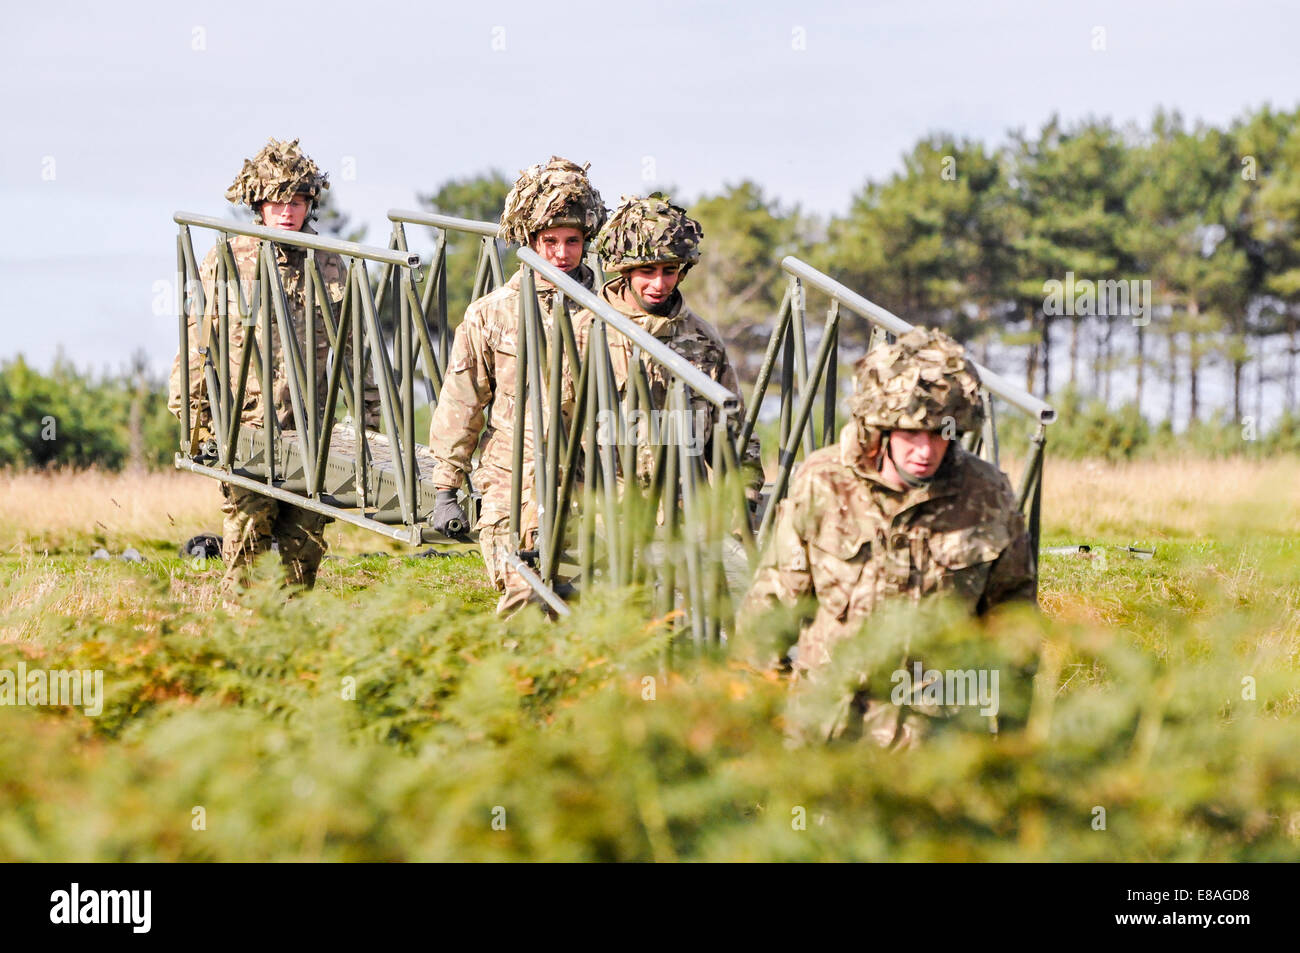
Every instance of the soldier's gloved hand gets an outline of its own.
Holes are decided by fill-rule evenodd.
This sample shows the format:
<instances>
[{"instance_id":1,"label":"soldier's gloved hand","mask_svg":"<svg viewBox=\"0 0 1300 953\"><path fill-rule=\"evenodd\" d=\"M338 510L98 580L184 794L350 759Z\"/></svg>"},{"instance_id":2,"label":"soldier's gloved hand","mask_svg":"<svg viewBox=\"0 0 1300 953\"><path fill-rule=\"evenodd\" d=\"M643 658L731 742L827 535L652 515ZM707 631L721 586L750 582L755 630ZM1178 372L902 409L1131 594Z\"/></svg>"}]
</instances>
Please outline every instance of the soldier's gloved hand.
<instances>
[{"instance_id":1,"label":"soldier's gloved hand","mask_svg":"<svg viewBox=\"0 0 1300 953\"><path fill-rule=\"evenodd\" d=\"M435 503L431 523L435 531L452 538L464 536L469 527L467 513L458 501L456 490L438 490L435 497Z\"/></svg>"}]
</instances>

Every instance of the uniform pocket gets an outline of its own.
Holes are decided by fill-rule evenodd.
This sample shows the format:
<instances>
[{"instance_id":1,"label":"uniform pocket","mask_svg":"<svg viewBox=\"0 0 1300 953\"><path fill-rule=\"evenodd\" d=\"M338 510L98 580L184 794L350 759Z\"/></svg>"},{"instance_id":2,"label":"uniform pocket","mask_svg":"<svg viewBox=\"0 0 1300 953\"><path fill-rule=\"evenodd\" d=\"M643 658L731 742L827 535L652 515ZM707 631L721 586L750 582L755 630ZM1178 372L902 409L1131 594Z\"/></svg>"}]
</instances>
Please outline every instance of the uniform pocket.
<instances>
[{"instance_id":1,"label":"uniform pocket","mask_svg":"<svg viewBox=\"0 0 1300 953\"><path fill-rule=\"evenodd\" d=\"M998 527L986 526L976 526L954 531L932 533L929 542L931 556L938 565L950 570L962 570L995 560L1008 542L1007 534Z\"/></svg>"},{"instance_id":2,"label":"uniform pocket","mask_svg":"<svg viewBox=\"0 0 1300 953\"><path fill-rule=\"evenodd\" d=\"M809 564L816 598L823 608L840 621L845 620L856 587L870 558L871 544L861 532L838 535L832 532L822 532L809 543Z\"/></svg>"},{"instance_id":3,"label":"uniform pocket","mask_svg":"<svg viewBox=\"0 0 1300 953\"><path fill-rule=\"evenodd\" d=\"M1008 538L1003 528L992 526L976 526L954 531L932 534L929 541L930 554L934 562L936 574L935 587L942 591L951 591L973 604L982 595L993 564L1007 544Z\"/></svg>"},{"instance_id":4,"label":"uniform pocket","mask_svg":"<svg viewBox=\"0 0 1300 953\"><path fill-rule=\"evenodd\" d=\"M495 385L495 396L507 395L512 398L519 392L516 381L518 370L517 349L514 340L502 340L494 347L493 374Z\"/></svg>"}]
</instances>

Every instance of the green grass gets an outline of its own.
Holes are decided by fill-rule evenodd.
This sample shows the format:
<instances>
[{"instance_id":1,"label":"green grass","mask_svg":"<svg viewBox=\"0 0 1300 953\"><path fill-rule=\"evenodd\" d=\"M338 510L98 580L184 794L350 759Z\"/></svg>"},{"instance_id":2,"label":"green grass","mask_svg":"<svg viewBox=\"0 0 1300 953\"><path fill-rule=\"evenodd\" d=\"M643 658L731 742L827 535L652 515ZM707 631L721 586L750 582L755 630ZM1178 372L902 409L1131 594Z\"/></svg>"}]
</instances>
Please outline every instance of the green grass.
<instances>
[{"instance_id":1,"label":"green grass","mask_svg":"<svg viewBox=\"0 0 1300 953\"><path fill-rule=\"evenodd\" d=\"M827 698L791 710L788 688L724 658L676 656L671 671L664 663L669 630L647 618L634 592L596 596L554 624L531 612L499 623L476 553L429 559L347 556L327 561L318 590L285 601L268 562L242 613L228 614L214 599L219 564L196 565L151 548L146 564L87 562L83 554L0 560L0 667L101 669L107 698L98 718L68 708L0 707L0 860L858 859L867 860L1280 860L1300 857L1300 675L1300 577L1295 540L1277 538L1161 543L1156 559L1043 557L1042 615L1013 616L981 628L944 616L892 623L870 651L884 658L906 632L935 667L996 667L1003 673L1000 735L990 737L979 718L945 722L919 751L893 754L858 745L790 746L790 728ZM1245 677L1254 678L1254 699L1242 698Z\"/></svg>"}]
</instances>

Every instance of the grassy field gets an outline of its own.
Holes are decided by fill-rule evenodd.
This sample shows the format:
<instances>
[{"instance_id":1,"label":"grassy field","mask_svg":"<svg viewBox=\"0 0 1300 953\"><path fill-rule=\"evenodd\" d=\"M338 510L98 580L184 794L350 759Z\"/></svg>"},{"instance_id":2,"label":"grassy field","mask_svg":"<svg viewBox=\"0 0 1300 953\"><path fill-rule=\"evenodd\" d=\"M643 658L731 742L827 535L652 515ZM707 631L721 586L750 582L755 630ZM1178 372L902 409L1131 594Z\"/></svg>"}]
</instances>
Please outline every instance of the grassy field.
<instances>
[{"instance_id":1,"label":"grassy field","mask_svg":"<svg viewBox=\"0 0 1300 953\"><path fill-rule=\"evenodd\" d=\"M196 531L219 531L217 487L197 475L0 474L0 669L103 671L102 712L34 705L0 707L0 860L491 859L1280 860L1300 857L1300 462L1185 461L1121 466L1049 461L1045 476L1044 544L1092 543L1095 558L1043 557L1040 614L1010 615L980 627L944 615L882 627L884 649L907 633L938 667L991 667L1003 673L999 735L957 718L915 753L891 754L859 746L791 747L788 688L725 658L680 659L666 669L667 626L640 610L637 592L594 596L559 624L529 613L499 624L478 556L469 546L448 557L405 559L403 547L356 529L330 527L331 551L316 591L284 601L270 563L239 613L221 609L215 591L221 564L177 558L176 544ZM96 547L140 550L145 563L87 559ZM1155 545L1154 560L1130 559L1118 546Z\"/></svg>"}]
</instances>

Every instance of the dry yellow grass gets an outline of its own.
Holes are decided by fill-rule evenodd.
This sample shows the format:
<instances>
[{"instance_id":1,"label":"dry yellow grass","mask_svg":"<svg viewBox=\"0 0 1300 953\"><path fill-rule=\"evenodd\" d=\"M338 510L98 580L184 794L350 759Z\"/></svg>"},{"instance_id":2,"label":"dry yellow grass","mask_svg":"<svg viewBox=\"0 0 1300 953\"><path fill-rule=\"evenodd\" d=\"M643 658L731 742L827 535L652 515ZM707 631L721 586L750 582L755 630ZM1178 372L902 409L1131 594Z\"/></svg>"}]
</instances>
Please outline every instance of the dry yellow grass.
<instances>
[{"instance_id":1,"label":"dry yellow grass","mask_svg":"<svg viewBox=\"0 0 1300 953\"><path fill-rule=\"evenodd\" d=\"M1075 536L1102 536L1137 539L1227 537L1244 535L1300 536L1300 464L1293 457L1267 461L1190 459L1116 464L1093 461L1052 460L1049 453L1044 476L1043 530L1048 534Z\"/></svg>"},{"instance_id":2,"label":"dry yellow grass","mask_svg":"<svg viewBox=\"0 0 1300 953\"><path fill-rule=\"evenodd\" d=\"M114 472L87 470L42 472L8 471L0 475L0 547L4 552L54 550L95 536L110 544L132 545L148 539L181 540L200 532L220 529L219 490L213 481L176 471Z\"/></svg>"},{"instance_id":3,"label":"dry yellow grass","mask_svg":"<svg viewBox=\"0 0 1300 953\"><path fill-rule=\"evenodd\" d=\"M1148 539L1252 534L1300 536L1300 463L1290 458L1264 462L1241 460L1179 460L1117 464L1088 461L1052 460L1049 455L1045 472L1043 531L1052 536ZM0 475L0 551L11 554L80 549L97 540L115 553L132 544L178 542L200 531L220 532L219 491L216 483L198 475L173 471L114 473L91 470L46 473L9 471ZM339 552L405 549L400 543L337 523L329 529L330 544ZM1014 481L1018 480L1018 465L1007 465Z\"/></svg>"},{"instance_id":4,"label":"dry yellow grass","mask_svg":"<svg viewBox=\"0 0 1300 953\"><path fill-rule=\"evenodd\" d=\"M82 550L95 541L116 555L128 546L164 542L175 545L200 532L221 533L220 492L217 482L195 474L178 471L111 472L95 470L63 471L0 471L0 553L16 554ZM328 531L331 546L342 553L372 550L397 551L403 545L357 528L335 524Z\"/></svg>"},{"instance_id":5,"label":"dry yellow grass","mask_svg":"<svg viewBox=\"0 0 1300 953\"><path fill-rule=\"evenodd\" d=\"M157 593L138 576L121 573L122 563L90 561L70 566L29 553L7 567L17 581L6 585L0 575L0 641L27 640L39 627L41 619L52 616L110 624L129 621L141 633L156 632L162 621L172 615L175 607L209 613L218 605L218 581L223 567L217 559L199 564L184 563L167 572L171 604L165 612L160 608Z\"/></svg>"}]
</instances>

